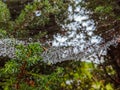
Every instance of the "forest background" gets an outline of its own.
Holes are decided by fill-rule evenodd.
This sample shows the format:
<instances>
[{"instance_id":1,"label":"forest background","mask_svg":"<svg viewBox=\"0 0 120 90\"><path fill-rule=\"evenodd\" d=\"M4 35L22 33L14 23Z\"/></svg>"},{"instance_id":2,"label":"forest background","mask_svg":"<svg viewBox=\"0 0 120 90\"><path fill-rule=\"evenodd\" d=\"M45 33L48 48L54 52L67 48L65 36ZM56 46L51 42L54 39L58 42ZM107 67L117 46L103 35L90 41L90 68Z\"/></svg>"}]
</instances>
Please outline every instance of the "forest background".
<instances>
[{"instance_id":1,"label":"forest background","mask_svg":"<svg viewBox=\"0 0 120 90\"><path fill-rule=\"evenodd\" d=\"M119 90L120 80L120 40L119 36L120 20L120 0L107 0L103 1L99 0L0 0L0 62L0 89L3 90L57 90Z\"/></svg>"}]
</instances>

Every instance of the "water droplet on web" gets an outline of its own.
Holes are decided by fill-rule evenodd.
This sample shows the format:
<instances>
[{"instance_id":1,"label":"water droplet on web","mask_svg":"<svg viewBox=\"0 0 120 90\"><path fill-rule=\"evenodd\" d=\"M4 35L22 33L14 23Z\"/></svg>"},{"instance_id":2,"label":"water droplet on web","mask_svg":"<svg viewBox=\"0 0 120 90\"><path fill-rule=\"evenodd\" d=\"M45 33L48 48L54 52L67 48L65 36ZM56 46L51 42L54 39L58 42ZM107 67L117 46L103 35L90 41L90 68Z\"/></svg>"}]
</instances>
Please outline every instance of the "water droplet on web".
<instances>
[{"instance_id":1,"label":"water droplet on web","mask_svg":"<svg viewBox=\"0 0 120 90\"><path fill-rule=\"evenodd\" d=\"M35 15L38 17L41 16L41 11L35 11Z\"/></svg>"}]
</instances>

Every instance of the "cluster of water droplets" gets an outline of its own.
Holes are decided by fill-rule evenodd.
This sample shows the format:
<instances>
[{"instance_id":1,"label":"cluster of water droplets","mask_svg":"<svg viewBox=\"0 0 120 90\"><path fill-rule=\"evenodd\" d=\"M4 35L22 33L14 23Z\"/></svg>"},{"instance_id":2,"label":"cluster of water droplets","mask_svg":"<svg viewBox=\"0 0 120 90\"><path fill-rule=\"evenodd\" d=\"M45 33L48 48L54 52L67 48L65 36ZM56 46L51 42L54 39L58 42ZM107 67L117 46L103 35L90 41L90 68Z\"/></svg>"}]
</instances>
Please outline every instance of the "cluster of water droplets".
<instances>
[{"instance_id":1,"label":"cluster of water droplets","mask_svg":"<svg viewBox=\"0 0 120 90\"><path fill-rule=\"evenodd\" d=\"M82 46L73 46L63 47L65 46L59 47L52 47L47 50L48 51L43 52L43 55L42 55L44 59L44 61L46 61L55 64L53 63L62 62L68 60L88 60L86 59L92 60L92 58L94 58L93 60L98 59L96 60L100 59L96 56L98 55L100 57L107 55L107 50L109 49L110 45L112 45L117 46L117 42L118 44L117 39L120 37L115 37L117 38L113 38L112 40L105 43L95 44L87 44L86 47L85 45L83 50L81 47Z\"/></svg>"},{"instance_id":2,"label":"cluster of water droplets","mask_svg":"<svg viewBox=\"0 0 120 90\"><path fill-rule=\"evenodd\" d=\"M17 39L13 39L7 38L9 39L0 39L0 56L6 57L7 56L11 58L15 57L15 46L18 44L23 44L23 41L15 40Z\"/></svg>"},{"instance_id":3,"label":"cluster of water droplets","mask_svg":"<svg viewBox=\"0 0 120 90\"><path fill-rule=\"evenodd\" d=\"M45 62L54 64L56 63L65 61L70 60L79 60L91 58L96 56L97 53L99 56L106 55L107 51L108 48L109 50L109 46L112 45L116 46L117 45L117 41L119 37L115 37L117 38L113 38L112 40L105 43L101 43L97 44L96 43L92 44L94 43L89 44L91 43L87 44L85 42L84 47L81 47L81 45L77 46L52 46L43 52L41 56L43 57L43 61L45 61ZM5 56L3 57L9 56L7 57L14 58L15 56L15 46L21 44L23 44L24 46L25 42L26 41L22 41L14 39L1 39L0 42L0 56Z\"/></svg>"}]
</instances>

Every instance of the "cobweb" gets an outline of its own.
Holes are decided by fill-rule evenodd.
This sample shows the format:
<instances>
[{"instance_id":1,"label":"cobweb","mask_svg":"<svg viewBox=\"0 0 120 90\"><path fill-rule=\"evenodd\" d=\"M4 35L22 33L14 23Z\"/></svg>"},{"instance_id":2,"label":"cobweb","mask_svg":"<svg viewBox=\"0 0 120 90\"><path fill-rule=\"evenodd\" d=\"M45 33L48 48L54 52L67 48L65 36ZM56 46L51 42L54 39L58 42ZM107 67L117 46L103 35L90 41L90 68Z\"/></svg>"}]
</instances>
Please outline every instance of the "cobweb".
<instances>
[{"instance_id":1,"label":"cobweb","mask_svg":"<svg viewBox=\"0 0 120 90\"><path fill-rule=\"evenodd\" d=\"M74 20L72 21L74 22L67 24L61 25L62 28L69 30L65 36L57 35L53 37L55 38L52 43L53 45L48 48L40 55L43 57L43 61L49 63L55 64L56 63L65 61L70 60L77 60L75 61L82 60L89 60L99 63L99 60L97 56L101 57L102 56L107 55L107 49L109 49L109 46L112 45L116 46L119 38L120 38L119 36L114 36L110 41L106 42L100 37L95 35L94 34L93 32L95 29L94 21L90 20L88 20L89 18L86 14L86 16L81 13L85 11L79 8L81 7L76 7L75 11L74 12L78 14L74 14L70 11L70 16L69 14L68 20ZM30 40L24 41L26 40L18 40L14 38L7 38L5 39L0 39L0 56L6 57L7 56L10 58L15 58L15 46L21 44L26 45L24 44L28 44L31 42L27 42ZM69 10L73 10L72 9L72 7L70 6ZM67 21L67 20L65 21L66 23ZM88 13L90 13L89 11Z\"/></svg>"},{"instance_id":2,"label":"cobweb","mask_svg":"<svg viewBox=\"0 0 120 90\"><path fill-rule=\"evenodd\" d=\"M81 45L77 46L79 45L73 46L52 46L43 52L41 55L43 57L43 61L49 63L56 64L56 63L65 61L70 60L78 60L76 61L84 59L86 60L89 59L89 60L91 59L92 61L92 57L96 57L97 59L96 55L97 55L101 56L106 55L107 51L108 48L109 50L109 46L112 45L117 45L117 41L119 37L115 37L117 38L112 38L114 39L105 43L93 43L87 42L89 43L84 43L84 47L81 47ZM15 45L17 45L21 44L25 45L26 43L25 41L15 40L17 39L12 39L8 38L10 39L1 39L0 42L0 56L4 56L2 57L8 56L10 58L15 58ZM28 43L30 43L29 41Z\"/></svg>"}]
</instances>

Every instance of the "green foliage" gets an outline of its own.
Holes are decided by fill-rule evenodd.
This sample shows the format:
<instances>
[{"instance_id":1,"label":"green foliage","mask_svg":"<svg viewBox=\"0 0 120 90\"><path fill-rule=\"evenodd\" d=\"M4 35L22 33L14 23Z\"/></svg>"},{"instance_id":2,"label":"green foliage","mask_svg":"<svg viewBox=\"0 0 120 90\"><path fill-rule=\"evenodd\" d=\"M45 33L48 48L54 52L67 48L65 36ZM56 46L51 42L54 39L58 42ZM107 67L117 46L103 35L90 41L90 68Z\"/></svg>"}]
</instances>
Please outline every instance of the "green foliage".
<instances>
[{"instance_id":1,"label":"green foliage","mask_svg":"<svg viewBox=\"0 0 120 90\"><path fill-rule=\"evenodd\" d=\"M64 77L65 80L62 84L61 82L61 86L67 89L68 90L74 90L72 89L79 90L110 90L106 88L111 88L109 89L113 90L113 88L112 84L109 83L103 79L99 77L99 72L101 71L97 66L97 65L92 63L86 62L74 62L71 64L74 64L74 66L73 65L71 69L70 67L67 66L64 68L68 70L68 67L69 69L69 72L65 72ZM95 70L97 69L98 71ZM74 68L73 70L73 66Z\"/></svg>"},{"instance_id":2,"label":"green foliage","mask_svg":"<svg viewBox=\"0 0 120 90\"><path fill-rule=\"evenodd\" d=\"M38 1L34 1L33 3L26 5L24 9L22 10L20 14L15 21L15 26L12 28L15 29L17 28L18 29L16 30L20 32L15 36L20 37L22 33L22 38L23 36L27 37L25 36L30 32L32 32L29 30L32 30L36 28L36 29L41 27L42 28L47 24L52 22L49 22L51 18L53 23L54 22L56 21L54 21L55 17L58 18L59 18L60 15L62 15L62 13L65 13L68 7L68 4L64 3L62 2L64 1L54 1L44 0L40 2ZM61 19L57 20L60 21L61 21ZM38 30L37 32L39 32ZM24 32L24 36L23 34ZM65 16L66 18L66 15Z\"/></svg>"},{"instance_id":3,"label":"green foliage","mask_svg":"<svg viewBox=\"0 0 120 90\"><path fill-rule=\"evenodd\" d=\"M15 89L26 90L26 89L31 90L51 90L55 89L54 90L58 89L62 80L63 80L60 75L63 71L63 68L59 67L57 67L55 71L48 75L43 74L40 72L41 68L42 67L46 67L47 64L44 65L44 61L43 63L42 58L40 55L42 51L41 45L38 43L31 43L25 46L23 45L20 45L16 46L16 58L14 59L12 59L7 62L6 63L3 68L0 69L0 78L3 78L1 82L0 83L0 87L1 85L4 90L11 90ZM42 64L42 65L40 68L38 64ZM35 69L36 65L38 65L37 68L37 70Z\"/></svg>"},{"instance_id":4,"label":"green foliage","mask_svg":"<svg viewBox=\"0 0 120 90\"><path fill-rule=\"evenodd\" d=\"M0 2L0 29L6 29L7 28L6 24L7 26L10 19L10 14L9 9L8 9L6 4L1 1Z\"/></svg>"},{"instance_id":5,"label":"green foliage","mask_svg":"<svg viewBox=\"0 0 120 90\"><path fill-rule=\"evenodd\" d=\"M59 18L61 17L61 15L66 14L64 17L65 17L67 16L68 2L64 3L64 0L59 1L49 0L44 0L40 2L36 0L31 3L27 4L26 3L25 7L21 9L23 10L18 9L23 6L25 5L23 4L23 5L21 4L23 3L28 1L24 0L26 1L22 1L18 0L19 1L9 0L11 1L4 2L0 1L0 28L8 32L9 37L15 37L20 38L29 37L29 34L32 33L34 37L34 32L36 38L36 35L40 36L39 33L41 34L41 30L43 33L47 32L47 29L45 30L44 26L46 25L50 26L48 28L51 27L52 23L58 27L56 28L61 27L59 25L59 23L65 19L65 18L64 19ZM19 16L14 20L12 20L12 17L15 17L13 16L10 17L10 15L12 11L10 12L9 9L10 9L15 6L19 3L21 5L17 10L19 11L15 11L16 13L16 14L20 12ZM55 23L55 18L57 19L57 23ZM51 31L50 29L49 32L52 32L53 28ZM57 31L55 27L56 32L60 32L58 31ZM8 4L8 7L7 6L6 3Z\"/></svg>"},{"instance_id":6,"label":"green foliage","mask_svg":"<svg viewBox=\"0 0 120 90\"><path fill-rule=\"evenodd\" d=\"M39 43L31 43L26 46L22 45L20 45L16 46L16 58L14 59L9 60L11 61L6 62L5 66L3 66L5 67L1 69L1 77L4 78L3 84L2 82L4 88L9 88L7 87L11 88L10 87L12 88L13 86L12 87L10 86L15 84L15 81L17 84L16 80L17 80L20 82L25 78L23 77L27 75L26 74L27 70L25 70L30 68L30 66L31 66L41 60L41 59L40 55L42 51L41 47ZM10 82L11 80L11 78L15 80L12 82ZM18 80L19 78L21 80Z\"/></svg>"},{"instance_id":7,"label":"green foliage","mask_svg":"<svg viewBox=\"0 0 120 90\"><path fill-rule=\"evenodd\" d=\"M3 70L2 68L3 74L5 73L6 74L10 74L11 75L17 72L18 70L17 69L19 65L17 64L18 63L13 60L9 61L5 64L5 66Z\"/></svg>"},{"instance_id":8,"label":"green foliage","mask_svg":"<svg viewBox=\"0 0 120 90\"><path fill-rule=\"evenodd\" d=\"M0 23L4 22L4 23L8 21L9 21L10 17L10 13L8 9L6 4L1 1L0 2Z\"/></svg>"},{"instance_id":9,"label":"green foliage","mask_svg":"<svg viewBox=\"0 0 120 90\"><path fill-rule=\"evenodd\" d=\"M86 62L78 62L80 61L75 62L71 61L66 64L68 65L65 65L65 63L55 66L53 65L49 65L46 64L42 61L40 56L39 56L42 51L41 47L39 43L31 43L26 46L20 45L17 46L16 53L17 58L13 59L12 59L6 63L4 67L0 69L1 72L0 77L0 78L4 78L0 84L4 89L5 90L11 90L15 89L24 90L28 89L29 90L59 90L63 89L68 90L74 90L72 89L79 90L101 90L113 90L113 88L112 84L109 83L101 78L97 78L100 77L95 75L101 71L97 66L97 65L92 63ZM47 74L48 71L51 69L53 70L51 72ZM50 66L52 67L50 68L45 69L46 67L50 67ZM55 69L51 68L55 67ZM36 56L36 58L33 57ZM38 65L42 64L41 65L41 66ZM98 72L96 70L97 68ZM46 69L47 71L45 71Z\"/></svg>"},{"instance_id":10,"label":"green foliage","mask_svg":"<svg viewBox=\"0 0 120 90\"><path fill-rule=\"evenodd\" d=\"M0 29L0 38L5 38L7 34L8 33L4 30Z\"/></svg>"},{"instance_id":11,"label":"green foliage","mask_svg":"<svg viewBox=\"0 0 120 90\"><path fill-rule=\"evenodd\" d=\"M113 9L112 6L99 6L95 8L95 12L98 13L107 13L105 14L111 13Z\"/></svg>"},{"instance_id":12,"label":"green foliage","mask_svg":"<svg viewBox=\"0 0 120 90\"><path fill-rule=\"evenodd\" d=\"M41 61L41 56L40 55L42 51L41 46L39 43L31 43L26 46L22 45L20 45L16 46L16 57L19 61L22 60L20 61L25 61L29 64L34 64L38 62L40 59Z\"/></svg>"}]
</instances>

